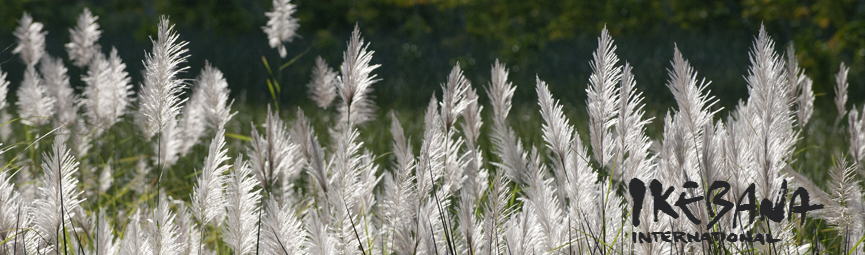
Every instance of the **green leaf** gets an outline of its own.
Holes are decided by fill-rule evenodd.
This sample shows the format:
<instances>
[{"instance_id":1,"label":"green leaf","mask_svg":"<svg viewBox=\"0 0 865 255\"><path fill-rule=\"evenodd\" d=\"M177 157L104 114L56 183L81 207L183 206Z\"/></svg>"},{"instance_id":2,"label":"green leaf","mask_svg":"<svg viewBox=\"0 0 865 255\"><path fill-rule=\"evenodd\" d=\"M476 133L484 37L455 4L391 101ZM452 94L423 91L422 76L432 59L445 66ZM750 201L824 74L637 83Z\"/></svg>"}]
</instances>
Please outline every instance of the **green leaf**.
<instances>
[{"instance_id":1,"label":"green leaf","mask_svg":"<svg viewBox=\"0 0 865 255\"><path fill-rule=\"evenodd\" d=\"M250 141L251 139L251 137L238 134L234 133L227 133L224 135L230 138L236 139L244 141Z\"/></svg>"}]
</instances>

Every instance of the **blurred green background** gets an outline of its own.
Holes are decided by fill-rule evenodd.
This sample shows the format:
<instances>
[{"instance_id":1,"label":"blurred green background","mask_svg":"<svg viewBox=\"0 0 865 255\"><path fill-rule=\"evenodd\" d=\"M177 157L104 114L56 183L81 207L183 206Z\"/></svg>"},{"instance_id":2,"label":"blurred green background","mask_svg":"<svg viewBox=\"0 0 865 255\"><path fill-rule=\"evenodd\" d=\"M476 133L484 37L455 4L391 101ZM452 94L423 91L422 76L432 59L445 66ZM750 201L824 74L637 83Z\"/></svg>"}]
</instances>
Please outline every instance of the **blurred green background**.
<instances>
[{"instance_id":1,"label":"blurred green background","mask_svg":"<svg viewBox=\"0 0 865 255\"><path fill-rule=\"evenodd\" d=\"M288 46L290 56L284 61L267 44L261 28L266 22L265 12L271 9L271 0L168 1L160 0L51 1L47 0L0 0L0 64L15 88L21 79L24 64L9 52L15 46L12 33L24 11L47 26L49 54L68 58L62 44L69 40L69 30L85 6L93 11L104 31L100 41L105 52L115 46L125 62L136 86L141 82L142 58L152 47L148 37L155 34L158 16L166 13L177 26L181 39L189 42L191 69L182 78L194 78L207 60L223 71L235 97L242 96L246 102L270 102L262 56L274 66L310 49L280 75L281 105L311 105L305 90L316 54L322 56L335 69L341 62L345 44L355 23L359 24L364 37L375 51L373 62L383 66L374 72L383 80L374 86L376 99L380 108L422 108L444 80L448 72L458 61L476 88L488 84L490 64L497 58L507 63L511 71L511 78L518 87L514 105L535 106L534 75L550 83L552 92L566 104L582 109L590 69L588 65L602 27L607 26L616 41L618 56L633 65L639 89L645 92L649 109L658 109L661 113L675 102L665 86L673 47L676 43L702 76L713 82L710 88L726 109L748 95L744 79L748 66L748 51L761 23L765 25L781 52L793 41L801 65L814 80L818 109L831 106L835 74L841 61L850 65L850 104L860 102L865 94L865 1L845 0L748 0L696 1L688 0L536 1L514 0L296 0L301 36ZM79 86L80 69L69 66L74 85Z\"/></svg>"}]
</instances>

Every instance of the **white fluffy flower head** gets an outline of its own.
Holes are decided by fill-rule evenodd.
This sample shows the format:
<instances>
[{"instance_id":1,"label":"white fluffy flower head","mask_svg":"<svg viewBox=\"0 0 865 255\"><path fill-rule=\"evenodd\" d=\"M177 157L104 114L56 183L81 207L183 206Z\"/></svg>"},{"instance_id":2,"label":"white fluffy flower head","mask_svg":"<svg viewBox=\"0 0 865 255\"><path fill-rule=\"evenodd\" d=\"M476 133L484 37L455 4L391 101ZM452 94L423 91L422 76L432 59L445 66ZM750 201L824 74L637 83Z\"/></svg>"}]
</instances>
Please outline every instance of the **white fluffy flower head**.
<instances>
[{"instance_id":1,"label":"white fluffy flower head","mask_svg":"<svg viewBox=\"0 0 865 255\"><path fill-rule=\"evenodd\" d=\"M262 28L267 35L269 44L272 48L277 48L281 57L285 58L287 54L284 43L288 43L298 36L295 31L299 28L298 19L292 16L296 11L296 5L292 4L289 0L273 0L273 10L264 14L269 18L267 25Z\"/></svg>"}]
</instances>

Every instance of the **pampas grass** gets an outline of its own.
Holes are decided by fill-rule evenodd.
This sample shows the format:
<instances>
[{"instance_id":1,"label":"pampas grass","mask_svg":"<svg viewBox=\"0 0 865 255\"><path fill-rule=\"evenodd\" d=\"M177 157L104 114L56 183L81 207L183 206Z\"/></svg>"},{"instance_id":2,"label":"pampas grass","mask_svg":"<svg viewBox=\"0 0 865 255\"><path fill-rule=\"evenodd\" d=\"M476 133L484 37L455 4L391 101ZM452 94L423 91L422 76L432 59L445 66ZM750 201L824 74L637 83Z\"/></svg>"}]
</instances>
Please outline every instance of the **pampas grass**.
<instances>
[{"instance_id":1,"label":"pampas grass","mask_svg":"<svg viewBox=\"0 0 865 255\"><path fill-rule=\"evenodd\" d=\"M338 72L318 57L308 83L310 108L267 110L262 120L245 105L231 100L228 79L209 61L199 73L186 76L187 45L166 18L160 19L152 51L145 55L144 81L136 93L126 66L113 46L107 55L100 50L97 17L85 9L66 44L70 62L46 55L43 26L24 13L14 34L19 41L14 51L25 63L24 79L11 81L0 70L0 111L6 113L0 131L8 145L0 148L5 160L0 175L0 254L589 254L863 254L862 163L865 156L865 107L847 108L848 70L842 63L836 81L834 105L839 114L830 130L827 118L820 116L808 71L800 66L792 46L782 56L763 27L757 32L742 85L749 95L726 113L711 92L715 86L703 79L674 44L667 85L677 104L673 109L649 110L633 66L616 55L617 45L607 29L601 29L593 56L588 84L553 84L536 75L534 87L541 123L531 123L543 141L536 144L514 128L510 118L516 85L509 81L507 65L496 60L486 86L472 85L473 74L456 63L431 95L420 124L413 112L390 111L382 120L372 93L378 78L373 53L357 25L348 40ZM709 218L722 208L713 204L687 206L700 223L653 212L655 200L630 197L635 179L647 184L654 179L688 197L711 196L707 185L719 180L730 183L727 200L734 201L754 183L754 195L772 203L789 200L797 187L808 189L811 203L822 203L826 208L779 222L764 217L750 224L745 213L724 216L713 228L707 229ZM772 234L781 241L775 244L633 242L634 234L666 231ZM264 30L282 58L296 33L295 4L276 0ZM586 121L571 115L569 98L558 98L551 92L562 86L586 90ZM836 165L826 174L808 167L830 160ZM70 77L65 62L81 68L82 77ZM686 181L696 182L700 188L678 188ZM377 132L389 119L389 136ZM632 210L638 201L644 207L638 218ZM664 129L656 134L649 132L654 121ZM391 145L383 153L371 141ZM7 97L9 86L17 86L16 95ZM779 193L786 180L789 193ZM830 149L836 156L822 155Z\"/></svg>"}]
</instances>

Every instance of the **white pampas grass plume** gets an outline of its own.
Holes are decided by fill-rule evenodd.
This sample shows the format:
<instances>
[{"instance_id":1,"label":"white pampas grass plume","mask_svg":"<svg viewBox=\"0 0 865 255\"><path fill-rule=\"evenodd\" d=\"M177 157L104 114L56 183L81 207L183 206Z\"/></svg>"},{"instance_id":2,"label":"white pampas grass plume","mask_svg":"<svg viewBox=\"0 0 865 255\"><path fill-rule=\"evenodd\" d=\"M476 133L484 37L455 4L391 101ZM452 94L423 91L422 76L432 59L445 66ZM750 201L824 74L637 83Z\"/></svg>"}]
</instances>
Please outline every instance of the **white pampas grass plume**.
<instances>
[{"instance_id":1,"label":"white pampas grass plume","mask_svg":"<svg viewBox=\"0 0 865 255\"><path fill-rule=\"evenodd\" d=\"M306 218L306 225L309 232L308 246L306 246L305 252L308 254L331 255L336 254L335 247L336 241L328 232L329 226L323 222L316 212L310 212Z\"/></svg>"},{"instance_id":2,"label":"white pampas grass plume","mask_svg":"<svg viewBox=\"0 0 865 255\"><path fill-rule=\"evenodd\" d=\"M170 200L163 191L160 195L158 205L152 216L154 218L148 219L147 226L147 231L151 239L149 240L153 249L155 255L179 255L187 248L185 243L179 242L181 235L181 231L176 223L176 214L170 210Z\"/></svg>"},{"instance_id":3,"label":"white pampas grass plume","mask_svg":"<svg viewBox=\"0 0 865 255\"><path fill-rule=\"evenodd\" d=\"M291 143L291 137L283 122L275 112L272 112L268 106L268 114L265 123L265 134L260 136L254 125L251 135L252 139L250 145L247 149L251 164L252 170L259 182L265 190L272 192L272 186L276 185L280 180L294 178L299 172L302 166L301 161L301 156L298 152L298 145Z\"/></svg>"},{"instance_id":4,"label":"white pampas grass plume","mask_svg":"<svg viewBox=\"0 0 865 255\"><path fill-rule=\"evenodd\" d=\"M636 84L632 71L632 67L629 63L625 63L622 74L620 93L620 112L618 118L618 124L616 125L618 162L617 163L619 175L614 175L613 178L620 177L622 181L627 182L634 178L643 178L648 177L653 168L654 156L649 156L649 149L651 145L648 138L645 134L645 127L655 118L651 118L644 119L643 101L642 92L637 91Z\"/></svg>"},{"instance_id":5,"label":"white pampas grass plume","mask_svg":"<svg viewBox=\"0 0 865 255\"><path fill-rule=\"evenodd\" d=\"M199 229L193 221L192 214L189 209L185 206L185 202L181 200L173 200L172 203L176 204L178 211L176 221L179 233L176 242L185 247L181 252L181 254L201 254L204 247L203 246L201 240L202 237ZM224 209L224 207L219 209Z\"/></svg>"},{"instance_id":6,"label":"white pampas grass plume","mask_svg":"<svg viewBox=\"0 0 865 255\"><path fill-rule=\"evenodd\" d=\"M266 12L265 14L269 19L266 26L262 27L263 31L268 35L268 42L271 48L277 48L279 53L282 58L285 58L287 54L284 43L290 43L297 36L296 31L299 27L298 23L299 19L291 16L296 12L296 5L292 4L290 0L273 0L273 8L271 12Z\"/></svg>"},{"instance_id":7,"label":"white pampas grass plume","mask_svg":"<svg viewBox=\"0 0 865 255\"><path fill-rule=\"evenodd\" d=\"M829 224L834 226L844 239L842 247L853 247L863 236L865 229L865 217L863 217L865 210L862 198L863 194L858 181L855 177L855 169L849 165L844 158L840 158L830 172L829 193L832 198L836 203L826 205L826 219ZM861 248L857 248L856 251L861 251Z\"/></svg>"},{"instance_id":8,"label":"white pampas grass plume","mask_svg":"<svg viewBox=\"0 0 865 255\"><path fill-rule=\"evenodd\" d=\"M315 185L321 193L317 193L322 196L326 193L328 189L327 172L324 152L322 147L315 136L315 132L301 109L298 109L297 118L290 134L295 144L298 144L300 152L308 168L307 172L318 185ZM328 203L323 203L322 206L326 207Z\"/></svg>"},{"instance_id":9,"label":"white pampas grass plume","mask_svg":"<svg viewBox=\"0 0 865 255\"><path fill-rule=\"evenodd\" d=\"M167 124L169 124L159 135L160 142L153 144L154 148L153 150L157 152L157 161L164 166L172 166L179 158L179 154L183 145L183 130L176 119Z\"/></svg>"},{"instance_id":10,"label":"white pampas grass plume","mask_svg":"<svg viewBox=\"0 0 865 255\"><path fill-rule=\"evenodd\" d=\"M227 218L223 227L223 240L234 252L234 254L239 255L252 254L255 250L258 225L257 213L259 209L259 202L261 198L259 191L255 191L255 186L259 185L258 181L254 178L248 164L239 155L236 159L233 170L230 175L226 190L227 206Z\"/></svg>"},{"instance_id":11,"label":"white pampas grass plume","mask_svg":"<svg viewBox=\"0 0 865 255\"><path fill-rule=\"evenodd\" d=\"M371 73L372 71L379 67L379 64L369 65L374 51L368 51L369 43L365 44L359 30L357 23L347 46L347 50L343 54L343 63L340 68L340 75L337 80L337 88L344 107L340 110L342 118L340 121L347 121L350 125L348 126L360 124L372 118L374 103L369 100L369 95L372 91L371 85L381 79L376 79L377 75ZM351 119L344 119L347 117Z\"/></svg>"},{"instance_id":12,"label":"white pampas grass plume","mask_svg":"<svg viewBox=\"0 0 865 255\"><path fill-rule=\"evenodd\" d=\"M508 181L503 174L497 172L492 181L490 190L488 194L489 198L485 210L482 242L488 245L487 251L496 254L501 254L505 252L507 244L504 241L504 233L507 228L508 221L511 216L513 209L508 207L508 202L511 198L511 191L508 185Z\"/></svg>"},{"instance_id":13,"label":"white pampas grass plume","mask_svg":"<svg viewBox=\"0 0 865 255\"><path fill-rule=\"evenodd\" d=\"M312 72L312 80L307 86L309 90L309 95L319 108L327 109L331 105L332 101L336 98L337 94L336 90L338 75L332 68L328 66L324 59L319 56L316 59L316 64Z\"/></svg>"},{"instance_id":14,"label":"white pampas grass plume","mask_svg":"<svg viewBox=\"0 0 865 255\"><path fill-rule=\"evenodd\" d=\"M62 59L58 59L45 55L44 59L40 62L40 71L46 86L46 95L54 100L54 113L56 114L55 125L60 126L73 124L77 120L78 108L76 104L79 99L70 84L69 78L67 75L67 69L64 65Z\"/></svg>"},{"instance_id":15,"label":"white pampas grass plume","mask_svg":"<svg viewBox=\"0 0 865 255\"><path fill-rule=\"evenodd\" d=\"M547 146L554 155L554 164L557 168L562 169L568 165L566 161L570 155L570 146L574 132L573 127L567 123L568 121L565 117L562 110L563 106L557 100L553 99L552 95L549 90L547 84L536 76L536 91L538 95L538 103L541 109L541 116L545 122L542 126L544 140L547 144ZM557 175L565 172L561 170Z\"/></svg>"},{"instance_id":16,"label":"white pampas grass plume","mask_svg":"<svg viewBox=\"0 0 865 255\"><path fill-rule=\"evenodd\" d=\"M108 77L110 98L111 98L109 106L114 109L109 113L112 113L115 120L126 113L127 109L131 102L131 98L134 93L132 89L131 78L126 70L126 66L123 61L119 56L116 48L112 47L108 59L110 70Z\"/></svg>"},{"instance_id":17,"label":"white pampas grass plume","mask_svg":"<svg viewBox=\"0 0 865 255\"><path fill-rule=\"evenodd\" d=\"M209 126L216 130L221 130L236 113L231 113L231 107L234 101L229 102L229 93L228 84L221 71L214 67L207 61L203 70L195 81L195 94L201 95L202 98L200 102L203 108Z\"/></svg>"},{"instance_id":18,"label":"white pampas grass plume","mask_svg":"<svg viewBox=\"0 0 865 255\"><path fill-rule=\"evenodd\" d=\"M44 153L42 167L44 172L43 183L39 190L39 198L35 201L33 215L37 231L52 245L56 245L60 250L64 245L60 243L71 240L65 237L65 231L72 229L71 220L83 200L80 196L81 192L77 189L78 180L74 177L78 171L78 163L62 140L55 139L51 153Z\"/></svg>"},{"instance_id":19,"label":"white pampas grass plume","mask_svg":"<svg viewBox=\"0 0 865 255\"><path fill-rule=\"evenodd\" d=\"M26 11L18 22L19 25L12 34L17 38L17 45L12 52L14 54L19 54L25 64L30 67L34 67L40 60L45 52L45 37L48 33L43 31L43 24L39 22L33 22L33 19Z\"/></svg>"},{"instance_id":20,"label":"white pampas grass plume","mask_svg":"<svg viewBox=\"0 0 865 255\"><path fill-rule=\"evenodd\" d=\"M524 206L531 206L535 211L533 215L535 223L532 227L537 229L537 235L544 241L538 247L548 251L556 248L567 242L563 237L567 229L566 225L562 224L563 218L562 206L557 195L558 191L553 179L544 177L548 171L545 167L540 164L536 149L532 149L533 161L530 167L531 171L528 186L526 189L526 196L523 200Z\"/></svg>"},{"instance_id":21,"label":"white pampas grass plume","mask_svg":"<svg viewBox=\"0 0 865 255\"><path fill-rule=\"evenodd\" d=\"M73 64L78 67L83 67L88 65L91 63L91 59L97 54L99 54L100 47L97 42L100 37L102 32L98 23L96 23L98 16L94 16L88 8L85 8L78 18L76 27L73 29L69 29L70 37L71 42L65 44L66 49Z\"/></svg>"},{"instance_id":22,"label":"white pampas grass plume","mask_svg":"<svg viewBox=\"0 0 865 255\"><path fill-rule=\"evenodd\" d=\"M481 115L483 108L478 101L479 96L474 88L469 88L466 92L466 100L470 101L462 114L465 121L462 125L462 131L465 137L467 151L465 156L466 158L464 169L464 175L466 179L464 186L468 192L462 193L463 196L472 196L476 199L482 198L483 194L488 188L489 171L483 167L484 159L478 141L483 123Z\"/></svg>"},{"instance_id":23,"label":"white pampas grass plume","mask_svg":"<svg viewBox=\"0 0 865 255\"><path fill-rule=\"evenodd\" d=\"M31 126L38 127L48 123L49 119L53 114L54 99L48 96L43 82L38 75L35 68L31 66L27 68L24 75L24 79L21 85L18 89L18 100L16 103L19 109L18 113L22 119L22 123Z\"/></svg>"},{"instance_id":24,"label":"white pampas grass plume","mask_svg":"<svg viewBox=\"0 0 865 255\"><path fill-rule=\"evenodd\" d=\"M561 188L557 188L559 199L562 203L556 206L564 205L565 200L564 189L568 177L566 173L573 170L574 164L572 155L571 144L573 140L574 128L570 125L562 110L562 106L557 100L553 99L546 83L541 80L536 75L536 91L538 95L538 103L541 109L541 115L545 122L542 126L543 132L543 137L547 147L552 153L551 159L553 163L553 171L557 177L557 185ZM530 173L529 184L536 189L541 187L542 182L545 176L539 173Z\"/></svg>"},{"instance_id":25,"label":"white pampas grass plume","mask_svg":"<svg viewBox=\"0 0 865 255\"><path fill-rule=\"evenodd\" d=\"M846 103L848 99L848 89L849 85L847 79L849 68L842 62L839 68L839 72L835 76L836 85L834 89L835 95L834 102L836 107L839 114L836 123L843 119L844 115L847 113L846 108Z\"/></svg>"},{"instance_id":26,"label":"white pampas grass plume","mask_svg":"<svg viewBox=\"0 0 865 255\"><path fill-rule=\"evenodd\" d=\"M183 48L188 44L184 41L178 41L178 35L174 30L174 26L170 24L168 19L162 16L158 25L158 33L156 41L151 38L153 45L153 51L145 56L145 75L139 99L139 110L146 119L144 128L155 134L163 131L170 123L174 121L181 110L181 105L185 100L180 97L183 92L184 85L183 80L177 78L178 74L185 71L189 67L183 67L179 65L187 60L185 54L188 50Z\"/></svg>"},{"instance_id":27,"label":"white pampas grass plume","mask_svg":"<svg viewBox=\"0 0 865 255\"><path fill-rule=\"evenodd\" d=\"M200 142L200 138L204 136L207 126L204 104L202 104L203 96L199 93L193 93L185 103L178 121L178 126L180 146L178 151L180 156L184 156L190 152L194 146Z\"/></svg>"},{"instance_id":28,"label":"white pampas grass plume","mask_svg":"<svg viewBox=\"0 0 865 255\"><path fill-rule=\"evenodd\" d=\"M615 149L611 129L618 121L614 117L618 114L619 102L619 90L616 86L621 77L621 67L615 65L619 60L615 53L616 47L605 26L598 40L598 49L593 54L593 61L589 62L593 71L589 79L589 85L586 91L588 96L586 103L589 115L590 135L590 140L594 155L600 166L604 168L612 158Z\"/></svg>"},{"instance_id":29,"label":"white pampas grass plume","mask_svg":"<svg viewBox=\"0 0 865 255\"><path fill-rule=\"evenodd\" d=\"M789 95L790 99L797 106L797 120L801 130L803 129L810 119L813 112L815 96L812 88L813 80L804 74L804 70L799 67L794 48L792 43L788 46L787 53L787 59L786 63L788 78Z\"/></svg>"},{"instance_id":30,"label":"white pampas grass plume","mask_svg":"<svg viewBox=\"0 0 865 255\"><path fill-rule=\"evenodd\" d=\"M524 183L526 168L527 155L523 148L522 142L511 127L508 126L506 120L512 105L512 99L516 88L511 82L507 81L508 71L497 59L491 70L491 80L490 84L486 89L492 105L494 119L493 120L493 131L490 139L495 146L495 152L501 160L501 164L500 168L504 170L506 177L518 183Z\"/></svg>"},{"instance_id":31,"label":"white pampas grass plume","mask_svg":"<svg viewBox=\"0 0 865 255\"><path fill-rule=\"evenodd\" d=\"M848 115L848 129L850 136L850 154L853 159L853 161L861 173L865 173L865 164L862 163L865 161L865 106L863 106L861 114L854 106Z\"/></svg>"},{"instance_id":32,"label":"white pampas grass plume","mask_svg":"<svg viewBox=\"0 0 865 255\"><path fill-rule=\"evenodd\" d=\"M427 108L425 115L425 120L424 135L420 149L416 171L418 197L418 201L425 201L433 190L433 183L440 177L443 172L444 164L442 160L446 152L446 139L442 131L441 124L436 105L437 99L433 96Z\"/></svg>"},{"instance_id":33,"label":"white pampas grass plume","mask_svg":"<svg viewBox=\"0 0 865 255\"><path fill-rule=\"evenodd\" d=\"M718 110L713 111L709 110L718 102L713 95L712 97L707 89L711 82L706 82L705 78L701 80L697 80L697 73L690 64L683 56L676 45L674 48L674 57L671 63L672 69L668 70L670 79L667 85L676 100L678 107L678 114L683 115L687 129L690 133L688 140L698 139L702 132L704 126L712 123L712 117Z\"/></svg>"},{"instance_id":34,"label":"white pampas grass plume","mask_svg":"<svg viewBox=\"0 0 865 255\"><path fill-rule=\"evenodd\" d=\"M19 198L19 193L15 190L14 185L7 175L7 171L0 172L0 237L3 240L8 240L8 238L12 237L16 231L16 226L19 222L19 218L18 213L20 209ZM1 244L0 248L4 248Z\"/></svg>"},{"instance_id":35,"label":"white pampas grass plume","mask_svg":"<svg viewBox=\"0 0 865 255\"><path fill-rule=\"evenodd\" d=\"M442 96L442 100L439 104L441 108L441 119L447 133L451 130L458 118L472 101L472 99L467 99L466 96L467 90L472 87L470 83L464 76L459 64L456 64L453 68L448 76L447 82L441 86L443 92Z\"/></svg>"},{"instance_id":36,"label":"white pampas grass plume","mask_svg":"<svg viewBox=\"0 0 865 255\"><path fill-rule=\"evenodd\" d=\"M83 96L79 103L84 109L84 114L87 118L88 123L95 127L94 135L99 135L119 121L121 116L125 114L130 103L130 98L132 95L132 89L131 80L128 74L125 70L126 66L119 57L116 49L112 47L112 51L107 59L101 53L94 56L89 66L86 76L82 78L86 85L83 90Z\"/></svg>"},{"instance_id":37,"label":"white pampas grass plume","mask_svg":"<svg viewBox=\"0 0 865 255\"><path fill-rule=\"evenodd\" d=\"M524 204L521 211L517 212L507 223L506 231L504 233L504 239L507 244L507 254L538 254L544 251L539 245L543 239L539 225L536 221L535 210L534 206L530 204Z\"/></svg>"},{"instance_id":38,"label":"white pampas grass plume","mask_svg":"<svg viewBox=\"0 0 865 255\"><path fill-rule=\"evenodd\" d=\"M135 212L126 225L120 247L120 255L149 255L154 254L153 247L149 239L150 237L142 227L141 216L142 212L140 210Z\"/></svg>"},{"instance_id":39,"label":"white pampas grass plume","mask_svg":"<svg viewBox=\"0 0 865 255\"><path fill-rule=\"evenodd\" d=\"M7 80L7 73L6 73L1 70L0 71L0 110L5 110L8 105L9 105L7 101L8 91L8 87L10 84Z\"/></svg>"},{"instance_id":40,"label":"white pampas grass plume","mask_svg":"<svg viewBox=\"0 0 865 255\"><path fill-rule=\"evenodd\" d=\"M206 157L196 186L194 187L192 199L192 212L202 225L206 225L210 224L217 225L222 221L225 211L226 201L223 195L223 187L226 181L223 175L231 166L222 164L229 160L225 147L225 131L221 129L217 133L210 144L208 156Z\"/></svg>"},{"instance_id":41,"label":"white pampas grass plume","mask_svg":"<svg viewBox=\"0 0 865 255\"><path fill-rule=\"evenodd\" d=\"M775 191L779 190L783 177L780 172L784 167L797 138L792 129L793 119L787 98L786 73L778 55L774 51L774 43L766 33L765 28L761 27L759 34L755 41L750 55L751 65L747 79L750 98L747 104L751 112L749 117L753 127L752 148L756 163L756 171L751 172L756 174L757 196L767 198L772 202L779 196Z\"/></svg>"},{"instance_id":42,"label":"white pampas grass plume","mask_svg":"<svg viewBox=\"0 0 865 255\"><path fill-rule=\"evenodd\" d=\"M415 170L416 163L412 153L411 144L405 138L403 129L398 120L395 113L391 112L392 119L391 132L394 140L393 145L393 149L396 160L396 164L393 175L389 174L384 174L384 190L382 206L383 220L383 224L387 224L392 233L393 238L392 245L388 249L400 254L410 253L414 250L415 238L411 233L417 231L417 227L413 222L417 221L417 208L418 202L414 183L415 179L411 172Z\"/></svg>"},{"instance_id":43,"label":"white pampas grass plume","mask_svg":"<svg viewBox=\"0 0 865 255\"><path fill-rule=\"evenodd\" d=\"M113 228L104 211L100 211L97 216L92 214L90 223L94 230L93 245L91 249L91 254L99 254L114 255L120 253L120 243L114 239Z\"/></svg>"},{"instance_id":44,"label":"white pampas grass plume","mask_svg":"<svg viewBox=\"0 0 865 255\"><path fill-rule=\"evenodd\" d=\"M284 203L281 207L274 198L271 196L267 204L266 216L262 219L261 234L261 254L283 254L288 255L301 254L304 244L307 239L307 235L292 206Z\"/></svg>"}]
</instances>

